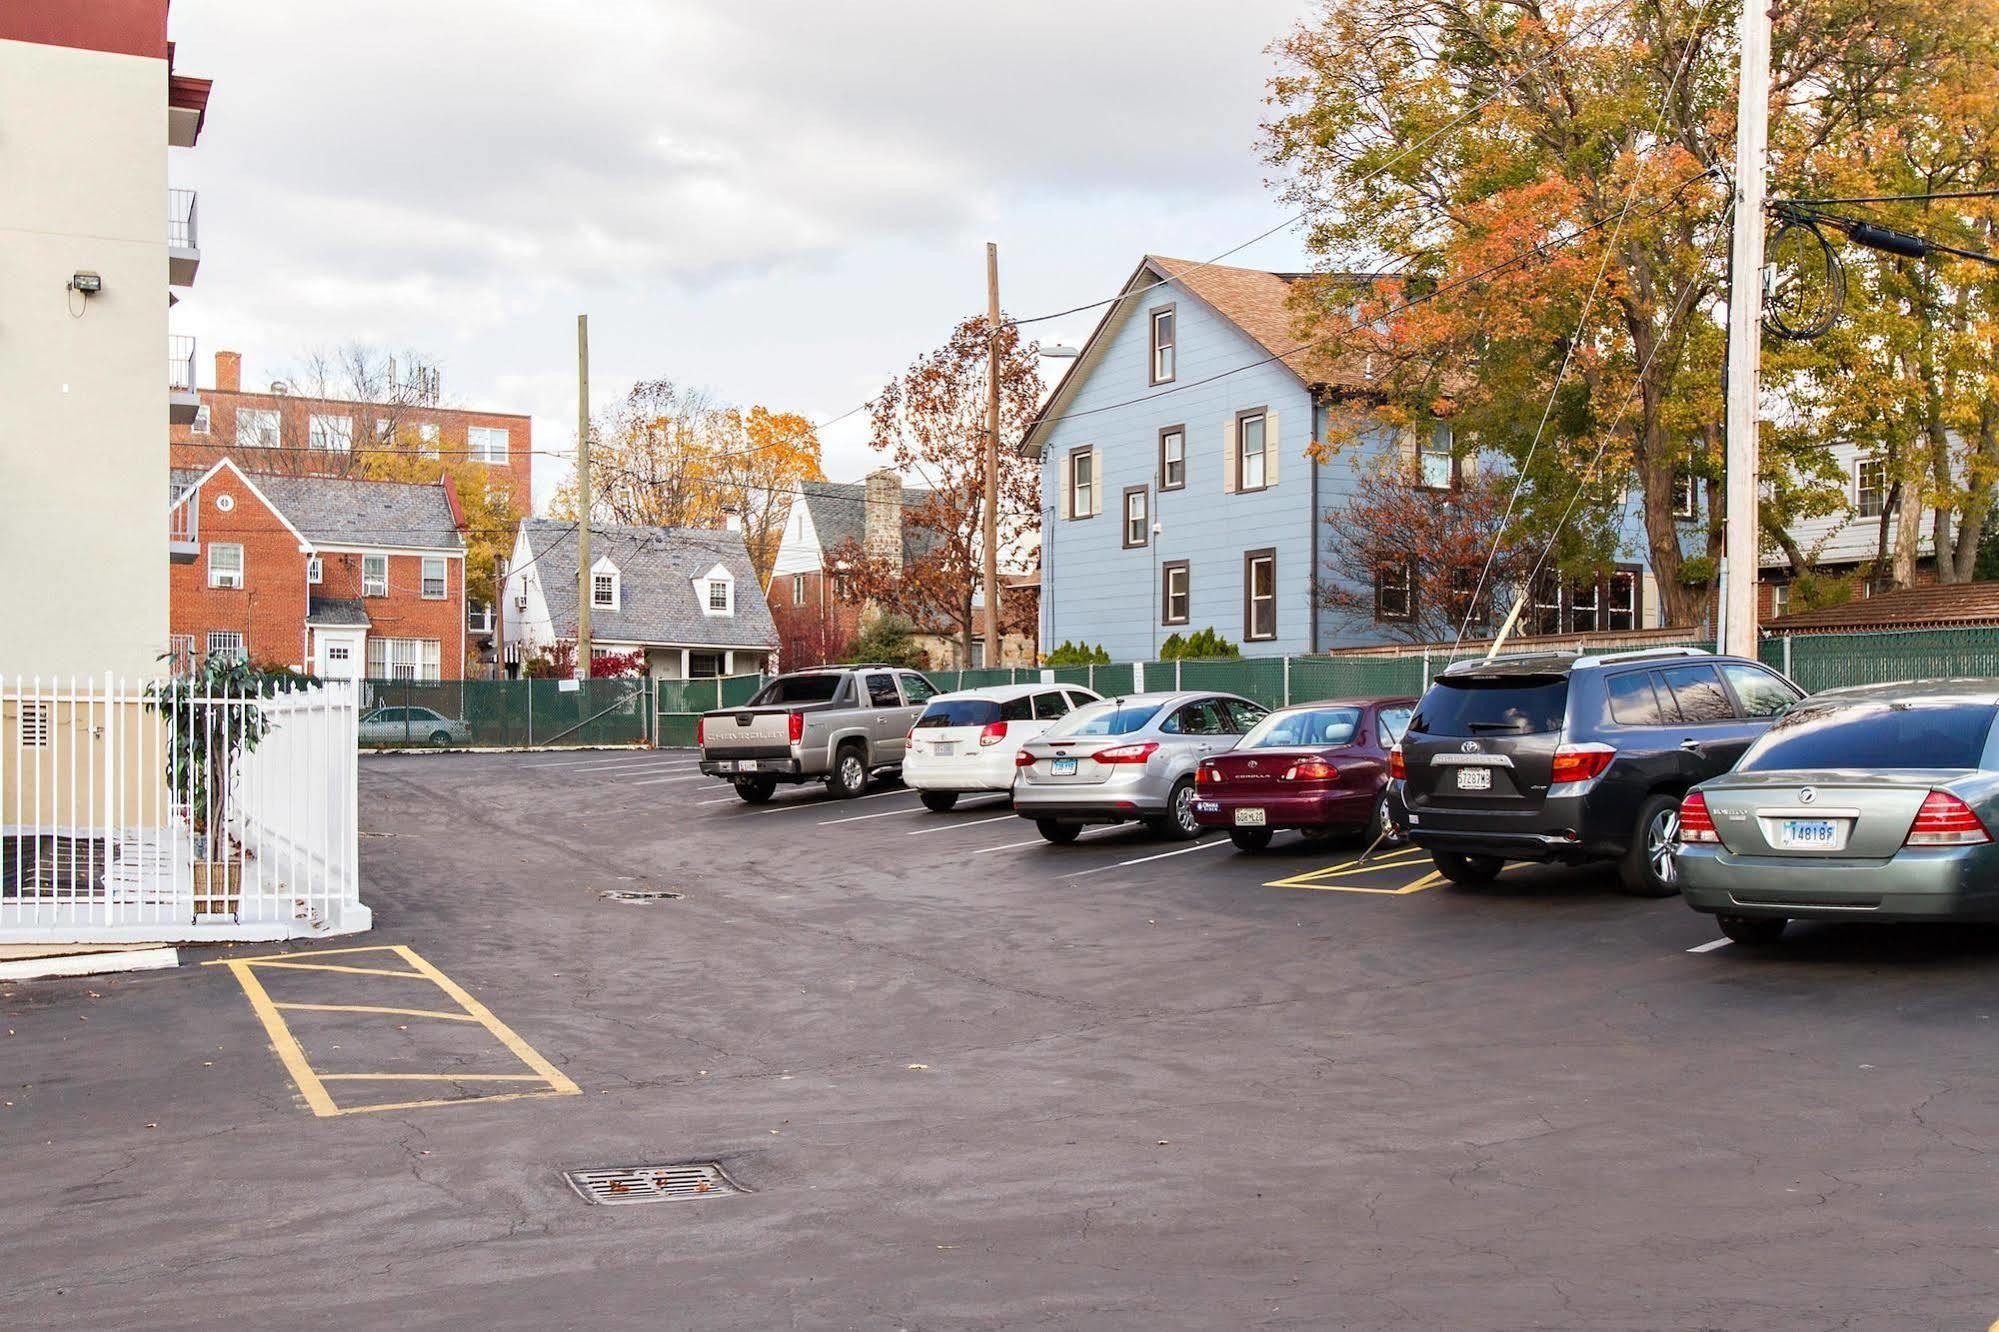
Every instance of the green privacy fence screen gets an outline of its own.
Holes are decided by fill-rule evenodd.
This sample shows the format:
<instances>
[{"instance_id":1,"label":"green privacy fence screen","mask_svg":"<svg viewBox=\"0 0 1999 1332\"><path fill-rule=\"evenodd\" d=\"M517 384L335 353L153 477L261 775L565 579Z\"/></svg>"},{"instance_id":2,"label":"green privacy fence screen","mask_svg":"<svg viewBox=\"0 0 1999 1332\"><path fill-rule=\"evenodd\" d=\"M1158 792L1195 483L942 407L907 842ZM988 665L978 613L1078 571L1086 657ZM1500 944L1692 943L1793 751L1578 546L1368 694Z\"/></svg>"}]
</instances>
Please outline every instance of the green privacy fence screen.
<instances>
[{"instance_id":1,"label":"green privacy fence screen","mask_svg":"<svg viewBox=\"0 0 1999 1332\"><path fill-rule=\"evenodd\" d=\"M364 747L528 747L598 745L691 746L701 713L747 704L768 677L746 675L693 681L616 679L575 682L532 680L424 682L365 681L361 741ZM1041 680L1083 685L1108 696L1147 689L1201 689L1238 693L1271 707L1323 698L1419 694L1447 665L1483 654L1441 651L1167 661L1050 668L1000 668L925 672L941 692ZM1810 691L1907 679L1950 677L1999 678L1999 629L1976 628L1885 633L1804 635L1764 638L1759 657ZM1643 644L1642 651L1671 646L1713 647L1711 640ZM1541 642L1521 651L1575 650L1580 644Z\"/></svg>"}]
</instances>

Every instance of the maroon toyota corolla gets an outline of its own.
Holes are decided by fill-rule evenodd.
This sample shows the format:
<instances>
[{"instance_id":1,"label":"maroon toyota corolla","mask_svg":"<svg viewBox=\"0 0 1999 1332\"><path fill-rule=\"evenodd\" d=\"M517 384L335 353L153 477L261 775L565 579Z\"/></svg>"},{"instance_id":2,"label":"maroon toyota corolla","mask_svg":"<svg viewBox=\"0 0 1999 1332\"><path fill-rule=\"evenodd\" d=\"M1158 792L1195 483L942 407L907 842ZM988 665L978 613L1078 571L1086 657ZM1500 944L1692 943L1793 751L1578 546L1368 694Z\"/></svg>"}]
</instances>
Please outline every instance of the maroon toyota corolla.
<instances>
[{"instance_id":1,"label":"maroon toyota corolla","mask_svg":"<svg viewBox=\"0 0 1999 1332\"><path fill-rule=\"evenodd\" d=\"M1204 760L1198 769L1194 812L1201 827L1227 828L1237 848L1257 852L1268 846L1277 828L1298 828L1310 841L1359 832L1372 842L1386 825L1385 790L1388 780L1389 750L1399 742L1417 703L1414 698L1329 700L1293 706L1272 712L1248 732L1233 749Z\"/></svg>"}]
</instances>

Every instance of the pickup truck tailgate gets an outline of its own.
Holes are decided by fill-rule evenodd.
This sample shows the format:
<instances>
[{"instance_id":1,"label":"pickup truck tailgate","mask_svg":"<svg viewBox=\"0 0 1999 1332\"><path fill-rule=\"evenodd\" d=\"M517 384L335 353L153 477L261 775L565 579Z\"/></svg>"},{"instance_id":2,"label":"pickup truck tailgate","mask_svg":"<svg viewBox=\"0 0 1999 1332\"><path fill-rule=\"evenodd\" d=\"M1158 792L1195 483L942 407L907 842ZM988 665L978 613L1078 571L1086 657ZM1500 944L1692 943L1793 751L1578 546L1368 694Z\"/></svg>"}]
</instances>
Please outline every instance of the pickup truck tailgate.
<instances>
[{"instance_id":1,"label":"pickup truck tailgate","mask_svg":"<svg viewBox=\"0 0 1999 1332\"><path fill-rule=\"evenodd\" d=\"M791 710L747 710L713 712L703 717L702 748L704 756L727 757L752 756L779 756L787 753L790 740Z\"/></svg>"}]
</instances>

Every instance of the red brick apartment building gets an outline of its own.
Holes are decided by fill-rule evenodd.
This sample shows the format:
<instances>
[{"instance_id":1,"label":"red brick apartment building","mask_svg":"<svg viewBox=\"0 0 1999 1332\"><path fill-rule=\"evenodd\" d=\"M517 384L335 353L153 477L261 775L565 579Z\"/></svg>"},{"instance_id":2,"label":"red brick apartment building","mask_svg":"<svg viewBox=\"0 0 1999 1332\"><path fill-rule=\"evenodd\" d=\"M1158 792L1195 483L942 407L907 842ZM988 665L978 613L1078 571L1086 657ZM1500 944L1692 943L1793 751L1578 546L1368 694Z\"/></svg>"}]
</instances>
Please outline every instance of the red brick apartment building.
<instances>
[{"instance_id":1,"label":"red brick apartment building","mask_svg":"<svg viewBox=\"0 0 1999 1332\"><path fill-rule=\"evenodd\" d=\"M430 680L463 678L466 652L464 516L448 480L429 486L313 475L252 474L226 458L204 470L176 469L169 487L172 651L181 658L238 653L257 662L306 669L323 677Z\"/></svg>"},{"instance_id":2,"label":"red brick apartment building","mask_svg":"<svg viewBox=\"0 0 1999 1332\"><path fill-rule=\"evenodd\" d=\"M388 401L368 402L313 397L275 381L263 391L243 389L241 353L224 350L214 354L214 387L196 389L200 404L191 422L171 429L171 460L176 467L205 469L223 457L233 458L243 470L254 473L345 474L352 468L355 452L397 442L449 460L465 459L507 469L512 476L516 509L522 516L532 511L533 449L531 419L525 414L439 406L436 373L417 366L407 371L410 381L392 386Z\"/></svg>"}]
</instances>

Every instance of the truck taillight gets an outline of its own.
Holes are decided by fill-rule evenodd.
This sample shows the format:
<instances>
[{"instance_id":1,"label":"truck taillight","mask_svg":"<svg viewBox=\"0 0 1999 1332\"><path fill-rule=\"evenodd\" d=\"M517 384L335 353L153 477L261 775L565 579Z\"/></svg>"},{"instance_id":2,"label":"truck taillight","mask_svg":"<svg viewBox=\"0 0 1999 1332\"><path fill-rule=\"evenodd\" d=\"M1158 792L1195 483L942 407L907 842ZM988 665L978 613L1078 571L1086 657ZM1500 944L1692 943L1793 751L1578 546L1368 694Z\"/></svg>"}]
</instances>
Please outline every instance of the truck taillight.
<instances>
[{"instance_id":1,"label":"truck taillight","mask_svg":"<svg viewBox=\"0 0 1999 1332\"><path fill-rule=\"evenodd\" d=\"M1406 778L1406 766L1402 746L1398 744L1391 748L1389 755L1389 775L1392 780L1401 780Z\"/></svg>"},{"instance_id":2,"label":"truck taillight","mask_svg":"<svg viewBox=\"0 0 1999 1332\"><path fill-rule=\"evenodd\" d=\"M794 712L788 715L788 733L790 742L797 743L802 742L804 731L804 719L803 714Z\"/></svg>"},{"instance_id":3,"label":"truck taillight","mask_svg":"<svg viewBox=\"0 0 1999 1332\"><path fill-rule=\"evenodd\" d=\"M1991 838L1976 814L1958 797L1948 792L1933 789L1926 797L1905 840L1905 846L1977 845L1989 842Z\"/></svg>"},{"instance_id":4,"label":"truck taillight","mask_svg":"<svg viewBox=\"0 0 1999 1332\"><path fill-rule=\"evenodd\" d=\"M1297 761L1283 776L1282 780L1297 781L1320 781L1337 778L1338 772L1336 767L1322 758L1311 757Z\"/></svg>"},{"instance_id":5,"label":"truck taillight","mask_svg":"<svg viewBox=\"0 0 1999 1332\"><path fill-rule=\"evenodd\" d=\"M1004 739L1008 731L1008 723L1002 720L989 723L984 726L979 735L979 743L983 746L989 746L998 743Z\"/></svg>"},{"instance_id":6,"label":"truck taillight","mask_svg":"<svg viewBox=\"0 0 1999 1332\"><path fill-rule=\"evenodd\" d=\"M1682 799L1679 814L1678 839L1686 843L1716 843L1720 841L1703 794L1695 790Z\"/></svg>"},{"instance_id":7,"label":"truck taillight","mask_svg":"<svg viewBox=\"0 0 1999 1332\"><path fill-rule=\"evenodd\" d=\"M695 741L695 745L698 749L703 746L705 729L705 718L697 718L696 728L694 737Z\"/></svg>"},{"instance_id":8,"label":"truck taillight","mask_svg":"<svg viewBox=\"0 0 1999 1332\"><path fill-rule=\"evenodd\" d=\"M1616 757L1616 751L1608 745L1587 743L1557 748L1552 760L1551 783L1564 783L1590 781L1604 773Z\"/></svg>"},{"instance_id":9,"label":"truck taillight","mask_svg":"<svg viewBox=\"0 0 1999 1332\"><path fill-rule=\"evenodd\" d=\"M1160 748L1157 742L1145 742L1112 747L1099 751L1093 756L1096 762L1106 764L1142 764Z\"/></svg>"}]
</instances>

